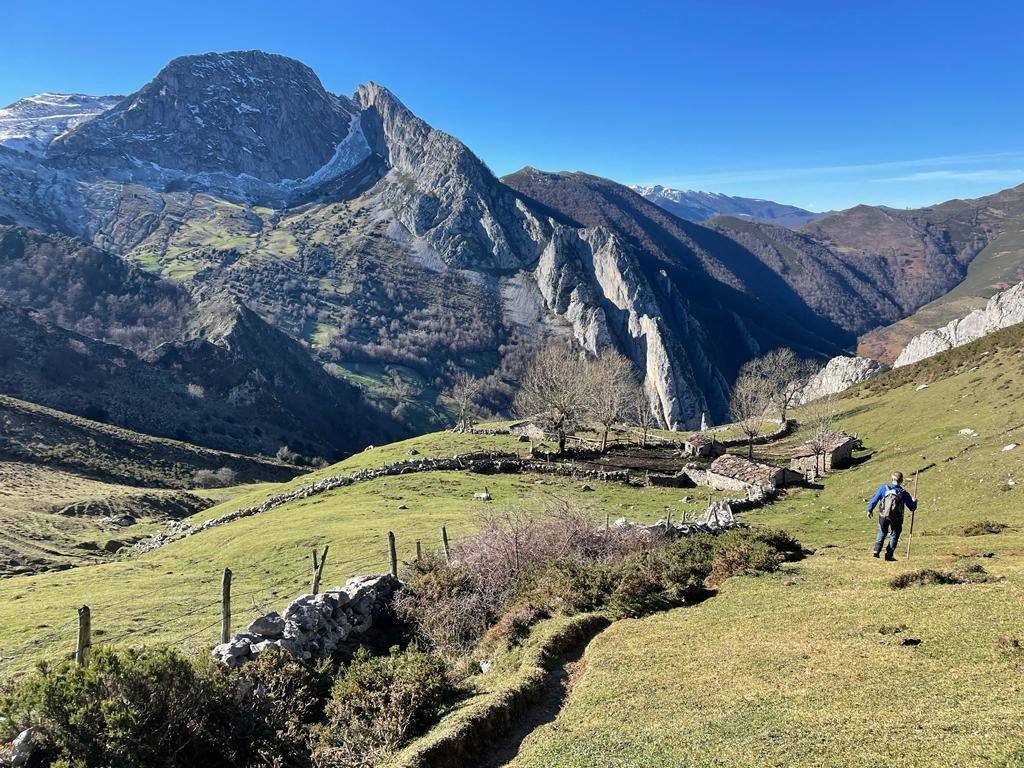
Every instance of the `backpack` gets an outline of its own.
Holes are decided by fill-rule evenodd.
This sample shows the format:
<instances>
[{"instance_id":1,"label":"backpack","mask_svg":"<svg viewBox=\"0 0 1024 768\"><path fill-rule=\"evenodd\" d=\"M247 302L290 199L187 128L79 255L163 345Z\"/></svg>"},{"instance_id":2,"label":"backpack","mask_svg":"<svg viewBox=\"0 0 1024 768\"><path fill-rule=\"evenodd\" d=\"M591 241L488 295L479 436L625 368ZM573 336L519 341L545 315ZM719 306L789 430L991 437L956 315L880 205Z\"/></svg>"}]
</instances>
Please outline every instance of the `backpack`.
<instances>
[{"instance_id":1,"label":"backpack","mask_svg":"<svg viewBox=\"0 0 1024 768\"><path fill-rule=\"evenodd\" d=\"M879 515L880 518L902 518L904 511L903 489L898 486L887 486L885 493L881 499Z\"/></svg>"}]
</instances>

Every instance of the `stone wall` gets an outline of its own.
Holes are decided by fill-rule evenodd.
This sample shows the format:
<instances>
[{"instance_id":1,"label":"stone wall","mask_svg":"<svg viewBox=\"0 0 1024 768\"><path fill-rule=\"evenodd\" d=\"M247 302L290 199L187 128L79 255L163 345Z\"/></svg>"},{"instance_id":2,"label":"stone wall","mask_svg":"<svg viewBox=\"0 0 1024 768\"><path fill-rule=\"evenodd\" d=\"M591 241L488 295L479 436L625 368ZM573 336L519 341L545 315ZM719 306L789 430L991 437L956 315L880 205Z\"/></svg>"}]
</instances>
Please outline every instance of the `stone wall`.
<instances>
[{"instance_id":1,"label":"stone wall","mask_svg":"<svg viewBox=\"0 0 1024 768\"><path fill-rule=\"evenodd\" d=\"M282 649L305 661L327 658L339 650L353 650L373 639L376 630L384 628L385 619L389 618L391 597L401 583L389 575L371 576L351 577L344 586L315 595L307 594L293 600L281 614L273 612L255 619L244 632L234 635L229 642L216 646L211 653L215 659L231 667L238 667L272 647Z\"/></svg>"}]
</instances>

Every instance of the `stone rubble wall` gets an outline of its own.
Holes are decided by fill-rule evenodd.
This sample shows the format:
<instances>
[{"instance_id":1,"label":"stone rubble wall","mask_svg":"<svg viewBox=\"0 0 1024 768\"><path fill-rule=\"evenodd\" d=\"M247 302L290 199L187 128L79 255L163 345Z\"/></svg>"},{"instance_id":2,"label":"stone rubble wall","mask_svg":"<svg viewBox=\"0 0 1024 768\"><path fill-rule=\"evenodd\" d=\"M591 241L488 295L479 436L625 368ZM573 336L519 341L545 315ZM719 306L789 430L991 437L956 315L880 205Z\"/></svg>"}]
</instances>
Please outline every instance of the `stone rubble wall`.
<instances>
[{"instance_id":1,"label":"stone rubble wall","mask_svg":"<svg viewBox=\"0 0 1024 768\"><path fill-rule=\"evenodd\" d=\"M270 497L258 505L238 509L195 526L179 521L172 521L167 524L167 529L135 544L133 548L140 552L152 551L174 541L247 517L266 512L286 504L357 483L387 477L422 472L447 471L469 471L485 474L530 472L596 480L629 482L628 471L585 470L566 464L557 464L534 460L523 460L515 453L496 451L482 451L447 457L405 459L378 468L362 470L346 476L330 476L287 492Z\"/></svg>"},{"instance_id":2,"label":"stone rubble wall","mask_svg":"<svg viewBox=\"0 0 1024 768\"><path fill-rule=\"evenodd\" d=\"M212 651L213 658L231 667L238 667L272 647L282 649L305 661L327 658L339 650L353 650L368 641L390 613L390 599L401 583L390 575L374 576L362 575L350 578L344 586L315 595L305 594L293 600L281 614L274 612L256 618L244 632L234 635L229 642L218 645Z\"/></svg>"}]
</instances>

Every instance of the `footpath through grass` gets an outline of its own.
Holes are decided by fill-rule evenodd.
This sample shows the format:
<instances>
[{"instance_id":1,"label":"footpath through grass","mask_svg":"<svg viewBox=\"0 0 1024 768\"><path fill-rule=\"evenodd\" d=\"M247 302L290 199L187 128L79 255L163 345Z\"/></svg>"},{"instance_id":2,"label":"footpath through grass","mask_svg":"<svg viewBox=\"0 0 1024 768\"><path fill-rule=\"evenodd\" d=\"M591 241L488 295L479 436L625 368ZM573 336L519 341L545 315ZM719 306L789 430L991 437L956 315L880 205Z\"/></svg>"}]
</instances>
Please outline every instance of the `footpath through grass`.
<instances>
[{"instance_id":1,"label":"footpath through grass","mask_svg":"<svg viewBox=\"0 0 1024 768\"><path fill-rule=\"evenodd\" d=\"M767 508L745 515L749 522L784 528L817 553L773 576L731 578L719 595L699 605L640 620L617 622L589 646L582 671L558 719L529 735L511 766L538 766L1024 766L1024 487L1020 487L1024 447L1003 448L1024 441L1024 361L1018 344L989 344L953 356L946 378L918 391L914 370L898 374L899 388L885 392L882 382L843 401L842 427L861 435L873 458L829 477L822 491L797 491ZM869 557L876 523L864 515L865 499L897 468L909 475L923 467L911 562L904 561L906 532L895 564ZM982 566L992 579L985 583L890 588L892 576L923 568L960 573L965 566ZM987 519L1011 526L998 534L964 536L966 526ZM942 368L940 360L920 375L931 381Z\"/></svg>"}]
</instances>

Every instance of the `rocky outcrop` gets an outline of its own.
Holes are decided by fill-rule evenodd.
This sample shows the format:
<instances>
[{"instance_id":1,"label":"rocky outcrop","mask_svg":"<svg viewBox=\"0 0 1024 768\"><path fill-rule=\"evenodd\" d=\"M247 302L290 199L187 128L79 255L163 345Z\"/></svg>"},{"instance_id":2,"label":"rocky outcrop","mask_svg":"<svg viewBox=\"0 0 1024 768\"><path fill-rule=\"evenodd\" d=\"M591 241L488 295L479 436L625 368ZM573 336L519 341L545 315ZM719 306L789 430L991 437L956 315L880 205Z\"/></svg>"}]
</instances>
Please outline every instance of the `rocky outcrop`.
<instances>
[{"instance_id":1,"label":"rocky outcrop","mask_svg":"<svg viewBox=\"0 0 1024 768\"><path fill-rule=\"evenodd\" d=\"M902 367L935 355L947 350L967 344L997 330L1024 322L1024 281L993 296L984 308L976 310L961 319L953 320L944 327L923 333L911 339L893 364L894 368Z\"/></svg>"},{"instance_id":2,"label":"rocky outcrop","mask_svg":"<svg viewBox=\"0 0 1024 768\"><path fill-rule=\"evenodd\" d=\"M348 99L326 92L312 69L293 59L256 50L180 57L167 64L151 82L110 109L54 140L47 151L50 157L72 167L108 173L112 171L144 174L157 168L200 174L247 175L263 181L299 180L312 175L327 164L356 125L355 108ZM364 141L364 157L370 153Z\"/></svg>"},{"instance_id":3,"label":"rocky outcrop","mask_svg":"<svg viewBox=\"0 0 1024 768\"><path fill-rule=\"evenodd\" d=\"M796 399L797 404L803 404L826 396L840 393L888 369L886 365L870 358L839 356L831 359L824 367L811 377Z\"/></svg>"},{"instance_id":4,"label":"rocky outcrop","mask_svg":"<svg viewBox=\"0 0 1024 768\"><path fill-rule=\"evenodd\" d=\"M243 633L235 634L229 642L218 645L212 651L213 658L231 667L238 667L269 649L284 650L305 661L313 661L326 658L341 650L354 650L368 641L389 611L391 596L401 584L390 575L378 576L353 576L344 586L318 594L306 594L291 602L282 614L274 612L256 618Z\"/></svg>"}]
</instances>

